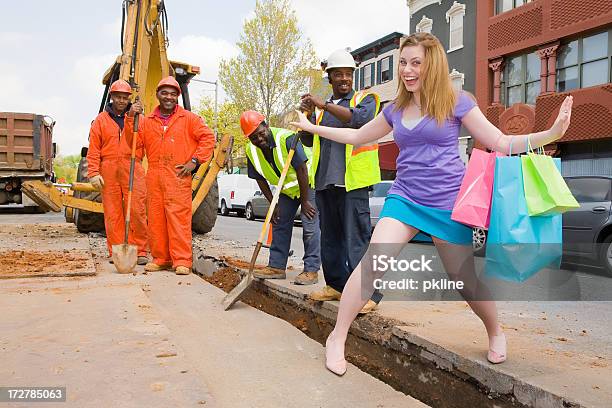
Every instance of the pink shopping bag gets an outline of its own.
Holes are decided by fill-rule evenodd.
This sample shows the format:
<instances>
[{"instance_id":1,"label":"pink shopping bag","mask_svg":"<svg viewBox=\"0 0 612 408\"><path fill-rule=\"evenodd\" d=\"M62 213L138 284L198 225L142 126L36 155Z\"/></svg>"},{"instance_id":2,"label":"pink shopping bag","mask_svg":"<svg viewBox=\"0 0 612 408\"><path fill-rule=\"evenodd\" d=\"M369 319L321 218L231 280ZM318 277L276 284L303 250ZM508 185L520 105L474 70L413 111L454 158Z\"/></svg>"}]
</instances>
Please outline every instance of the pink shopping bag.
<instances>
[{"instance_id":1,"label":"pink shopping bag","mask_svg":"<svg viewBox=\"0 0 612 408\"><path fill-rule=\"evenodd\" d=\"M496 157L505 155L495 152L490 153L477 149L473 149L451 216L452 220L474 227L487 229L489 225L491 201L495 167L495 161Z\"/></svg>"}]
</instances>

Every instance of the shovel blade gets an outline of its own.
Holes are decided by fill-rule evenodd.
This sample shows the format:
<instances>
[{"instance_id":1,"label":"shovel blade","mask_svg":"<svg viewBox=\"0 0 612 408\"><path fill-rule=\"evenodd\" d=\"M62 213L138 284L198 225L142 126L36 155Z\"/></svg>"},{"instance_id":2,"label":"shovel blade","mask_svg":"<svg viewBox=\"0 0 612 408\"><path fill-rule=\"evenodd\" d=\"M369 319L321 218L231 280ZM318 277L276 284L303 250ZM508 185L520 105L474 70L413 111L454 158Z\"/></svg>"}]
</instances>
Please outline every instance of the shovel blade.
<instances>
[{"instance_id":1,"label":"shovel blade","mask_svg":"<svg viewBox=\"0 0 612 408\"><path fill-rule=\"evenodd\" d=\"M136 265L137 261L137 246L133 245L125 244L121 244L117 245L112 245L112 257L114 265L119 273L124 274L131 273Z\"/></svg>"},{"instance_id":2,"label":"shovel blade","mask_svg":"<svg viewBox=\"0 0 612 408\"><path fill-rule=\"evenodd\" d=\"M237 286L228 293L223 299L222 304L225 311L229 310L235 302L239 300L240 297L248 288L253 280L253 276L250 270Z\"/></svg>"}]
</instances>

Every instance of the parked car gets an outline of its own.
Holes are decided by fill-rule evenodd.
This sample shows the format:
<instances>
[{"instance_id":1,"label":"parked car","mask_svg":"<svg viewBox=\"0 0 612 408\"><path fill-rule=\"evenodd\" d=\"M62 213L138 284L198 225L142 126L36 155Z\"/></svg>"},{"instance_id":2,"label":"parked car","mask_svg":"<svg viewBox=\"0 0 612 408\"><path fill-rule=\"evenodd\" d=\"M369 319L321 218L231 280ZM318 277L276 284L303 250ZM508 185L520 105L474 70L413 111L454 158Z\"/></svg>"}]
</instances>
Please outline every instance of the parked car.
<instances>
[{"instance_id":1,"label":"parked car","mask_svg":"<svg viewBox=\"0 0 612 408\"><path fill-rule=\"evenodd\" d=\"M247 201L252 197L259 188L256 181L243 174L226 174L218 177L219 197L219 203L218 207L221 215L226 216L232 211L242 216L245 211Z\"/></svg>"},{"instance_id":2,"label":"parked car","mask_svg":"<svg viewBox=\"0 0 612 408\"><path fill-rule=\"evenodd\" d=\"M245 211L245 217L249 220L256 220L257 218L264 219L266 217L270 204L261 191L257 190L251 198L247 201ZM301 207L299 207L294 220L301 220ZM274 194L276 187L274 186L270 186L273 195Z\"/></svg>"},{"instance_id":3,"label":"parked car","mask_svg":"<svg viewBox=\"0 0 612 408\"><path fill-rule=\"evenodd\" d=\"M581 206L562 214L563 251L565 256L577 256L601 263L609 274L612 274L612 176L569 176L564 178L568 186L574 196ZM474 229L473 238L473 243L475 254L480 255L484 254L486 243L486 231L479 229Z\"/></svg>"},{"instance_id":4,"label":"parked car","mask_svg":"<svg viewBox=\"0 0 612 408\"><path fill-rule=\"evenodd\" d=\"M387 195L388 191L393 183L393 181L385 180L375 184L369 192L369 196L370 216L371 220L372 228L374 228L380 218L380 214L384 205L385 199Z\"/></svg>"}]
</instances>

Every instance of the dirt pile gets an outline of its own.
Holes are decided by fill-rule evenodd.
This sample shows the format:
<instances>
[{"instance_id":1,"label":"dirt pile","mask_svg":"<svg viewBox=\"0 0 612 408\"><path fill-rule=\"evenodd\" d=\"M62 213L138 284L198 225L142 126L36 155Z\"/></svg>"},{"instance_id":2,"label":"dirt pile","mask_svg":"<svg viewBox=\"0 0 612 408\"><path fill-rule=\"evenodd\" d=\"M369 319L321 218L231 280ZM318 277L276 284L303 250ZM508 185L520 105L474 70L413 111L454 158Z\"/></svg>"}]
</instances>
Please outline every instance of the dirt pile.
<instances>
[{"instance_id":1,"label":"dirt pile","mask_svg":"<svg viewBox=\"0 0 612 408\"><path fill-rule=\"evenodd\" d=\"M78 275L82 272L88 270L88 262L90 255L84 251L40 251L18 250L9 250L7 251L0 251L0 279L43 276L67 276Z\"/></svg>"},{"instance_id":2,"label":"dirt pile","mask_svg":"<svg viewBox=\"0 0 612 408\"><path fill-rule=\"evenodd\" d=\"M250 262L249 262L239 259L227 256L225 257L221 257L221 260L227 264L236 268L247 270L248 270L250 266ZM259 264L255 264L254 270L261 270L266 268L266 266L264 265Z\"/></svg>"},{"instance_id":3,"label":"dirt pile","mask_svg":"<svg viewBox=\"0 0 612 408\"><path fill-rule=\"evenodd\" d=\"M220 288L226 292L230 291L240 282L241 278L240 274L235 269L230 267L218 269L212 276L202 276L205 280L215 286Z\"/></svg>"}]
</instances>

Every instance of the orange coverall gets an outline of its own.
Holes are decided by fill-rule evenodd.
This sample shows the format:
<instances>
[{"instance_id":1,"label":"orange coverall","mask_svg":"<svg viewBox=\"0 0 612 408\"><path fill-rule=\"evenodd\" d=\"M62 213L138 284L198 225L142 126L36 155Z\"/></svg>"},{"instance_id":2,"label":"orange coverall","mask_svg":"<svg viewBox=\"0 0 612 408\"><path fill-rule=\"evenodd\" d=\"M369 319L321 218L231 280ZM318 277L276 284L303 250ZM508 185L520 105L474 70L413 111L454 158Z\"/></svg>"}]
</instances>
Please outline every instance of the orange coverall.
<instances>
[{"instance_id":1,"label":"orange coverall","mask_svg":"<svg viewBox=\"0 0 612 408\"><path fill-rule=\"evenodd\" d=\"M98 115L91 125L89 147L87 157L89 178L100 174L104 180L104 186L102 190L102 200L104 208L104 219L109 253L112 257L112 245L124 243L125 225L125 212L127 208L127 201L131 148L125 143L120 127L106 110ZM141 164L144 149L140 148L136 152L136 158L132 199L132 210L128 243L138 246L138 256L147 256L147 228L145 203L146 195L146 185L144 181L144 170ZM125 116L125 121L134 120Z\"/></svg>"},{"instance_id":2,"label":"orange coverall","mask_svg":"<svg viewBox=\"0 0 612 408\"><path fill-rule=\"evenodd\" d=\"M177 105L175 112L170 117L166 126L156 114L159 110L158 106L153 113L139 120L138 148L144 147L148 162L148 170L146 175L148 219L150 246L153 262L159 265L171 265L175 268L179 266L192 267L192 234L191 223L192 219L191 206L192 198L191 177L178 177L175 166L184 164L195 158L201 163L206 161L212 156L215 142L214 134L205 124L201 117ZM124 131L125 139L128 144L133 140L133 118L126 117Z\"/></svg>"}]
</instances>

